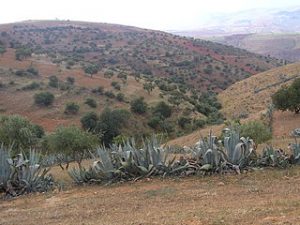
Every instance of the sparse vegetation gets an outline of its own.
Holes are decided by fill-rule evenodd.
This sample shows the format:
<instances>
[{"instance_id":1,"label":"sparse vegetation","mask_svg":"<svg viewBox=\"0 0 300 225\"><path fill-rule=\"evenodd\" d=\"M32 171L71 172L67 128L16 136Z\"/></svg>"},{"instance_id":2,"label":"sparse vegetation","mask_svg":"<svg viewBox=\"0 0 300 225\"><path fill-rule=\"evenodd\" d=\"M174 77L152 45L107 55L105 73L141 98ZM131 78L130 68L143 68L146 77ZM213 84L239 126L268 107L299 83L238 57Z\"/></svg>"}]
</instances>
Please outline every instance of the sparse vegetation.
<instances>
[{"instance_id":1,"label":"sparse vegetation","mask_svg":"<svg viewBox=\"0 0 300 225\"><path fill-rule=\"evenodd\" d=\"M140 97L135 99L130 102L131 110L133 112L139 114L143 114L147 112L147 108L148 108L147 104L144 100L144 98Z\"/></svg>"},{"instance_id":2,"label":"sparse vegetation","mask_svg":"<svg viewBox=\"0 0 300 225\"><path fill-rule=\"evenodd\" d=\"M24 46L21 47L16 49L15 56L17 60L22 60L26 58L31 56L32 52L32 49L28 47Z\"/></svg>"},{"instance_id":3,"label":"sparse vegetation","mask_svg":"<svg viewBox=\"0 0 300 225\"><path fill-rule=\"evenodd\" d=\"M87 65L83 68L85 73L88 74L89 74L92 78L94 74L97 74L100 69L99 65L90 63L90 64Z\"/></svg>"},{"instance_id":4,"label":"sparse vegetation","mask_svg":"<svg viewBox=\"0 0 300 225\"><path fill-rule=\"evenodd\" d=\"M14 156L21 148L23 151L27 151L31 148L35 148L44 134L43 128L35 124L33 124L27 119L18 115L5 116L3 114L0 118L0 137L1 143L8 147L12 149Z\"/></svg>"},{"instance_id":5,"label":"sparse vegetation","mask_svg":"<svg viewBox=\"0 0 300 225\"><path fill-rule=\"evenodd\" d=\"M95 99L91 98L87 98L85 101L85 105L86 104L92 108L96 108L97 107L97 103Z\"/></svg>"},{"instance_id":6,"label":"sparse vegetation","mask_svg":"<svg viewBox=\"0 0 300 225\"><path fill-rule=\"evenodd\" d=\"M36 104L40 106L48 106L52 105L52 104L54 101L54 95L50 92L41 92L34 95L34 97L35 104Z\"/></svg>"},{"instance_id":7,"label":"sparse vegetation","mask_svg":"<svg viewBox=\"0 0 300 225\"><path fill-rule=\"evenodd\" d=\"M64 113L68 115L73 115L77 114L80 108L80 106L74 102L70 102L66 104L65 108Z\"/></svg>"},{"instance_id":8,"label":"sparse vegetation","mask_svg":"<svg viewBox=\"0 0 300 225\"><path fill-rule=\"evenodd\" d=\"M92 134L88 132L84 131L79 128L74 126L68 127L60 127L55 130L55 132L47 136L47 142L49 149L52 154L62 154L70 157L77 162L80 167L82 161L88 150L95 148L98 143L98 138ZM66 168L68 168L69 162L67 162Z\"/></svg>"},{"instance_id":9,"label":"sparse vegetation","mask_svg":"<svg viewBox=\"0 0 300 225\"><path fill-rule=\"evenodd\" d=\"M57 76L53 75L49 77L49 81L48 84L50 87L57 88L59 87L59 78L58 80Z\"/></svg>"},{"instance_id":10,"label":"sparse vegetation","mask_svg":"<svg viewBox=\"0 0 300 225\"><path fill-rule=\"evenodd\" d=\"M241 125L241 135L244 136L248 136L252 137L254 141L258 144L264 143L272 138L272 134L269 128L259 121L251 121Z\"/></svg>"}]
</instances>

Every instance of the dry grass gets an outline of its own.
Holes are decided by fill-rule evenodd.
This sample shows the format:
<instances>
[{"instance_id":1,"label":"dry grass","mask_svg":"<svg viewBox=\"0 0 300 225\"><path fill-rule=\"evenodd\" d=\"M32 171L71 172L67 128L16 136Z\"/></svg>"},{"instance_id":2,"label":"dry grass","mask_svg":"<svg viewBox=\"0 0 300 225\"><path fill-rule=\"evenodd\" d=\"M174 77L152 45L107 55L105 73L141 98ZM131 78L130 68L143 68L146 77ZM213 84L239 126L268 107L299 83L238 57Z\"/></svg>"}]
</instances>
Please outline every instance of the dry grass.
<instances>
[{"instance_id":1,"label":"dry grass","mask_svg":"<svg viewBox=\"0 0 300 225\"><path fill-rule=\"evenodd\" d=\"M300 196L300 167L287 170L263 170L240 175L232 175L205 177L195 177L179 179L161 179L144 180L134 183L118 184L106 187L100 186L77 187L64 191L29 195L10 200L0 202L0 224L4 225L25 224L23 225L44 224L88 224L107 225L120 224L124 225L143 224L180 224L184 225L221 224L260 224L264 225L275 224L299 224Z\"/></svg>"},{"instance_id":2,"label":"dry grass","mask_svg":"<svg viewBox=\"0 0 300 225\"><path fill-rule=\"evenodd\" d=\"M260 93L254 93L255 89L258 89L266 87L271 84L281 81L280 77L283 75L287 78L291 77L295 75L300 75L300 63L297 63L289 65L270 70L253 76L249 78L236 83L231 86L223 92L219 94L219 99L223 106L223 113L229 118L240 115L241 113L245 113L251 116L258 114L265 110L271 101L271 95L277 91L281 86L279 85L275 86L259 92ZM293 81L290 81L283 84L286 85Z\"/></svg>"}]
</instances>

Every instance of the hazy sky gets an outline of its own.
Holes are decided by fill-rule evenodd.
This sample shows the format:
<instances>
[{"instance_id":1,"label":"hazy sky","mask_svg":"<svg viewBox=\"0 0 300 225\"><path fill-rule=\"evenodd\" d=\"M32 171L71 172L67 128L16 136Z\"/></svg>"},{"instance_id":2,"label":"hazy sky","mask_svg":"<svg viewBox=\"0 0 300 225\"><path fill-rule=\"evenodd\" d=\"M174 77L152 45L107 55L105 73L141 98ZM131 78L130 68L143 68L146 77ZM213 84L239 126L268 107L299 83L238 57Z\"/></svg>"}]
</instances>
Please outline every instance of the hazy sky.
<instances>
[{"instance_id":1,"label":"hazy sky","mask_svg":"<svg viewBox=\"0 0 300 225\"><path fill-rule=\"evenodd\" d=\"M58 19L67 20L65 19L86 21L116 23L136 26L146 28L165 30L192 29L195 28L204 21L206 17L212 14L223 12L229 13L231 12L256 8L279 8L300 5L299 0L206 0L8 0L1 3L0 23L7 23L32 19Z\"/></svg>"}]
</instances>

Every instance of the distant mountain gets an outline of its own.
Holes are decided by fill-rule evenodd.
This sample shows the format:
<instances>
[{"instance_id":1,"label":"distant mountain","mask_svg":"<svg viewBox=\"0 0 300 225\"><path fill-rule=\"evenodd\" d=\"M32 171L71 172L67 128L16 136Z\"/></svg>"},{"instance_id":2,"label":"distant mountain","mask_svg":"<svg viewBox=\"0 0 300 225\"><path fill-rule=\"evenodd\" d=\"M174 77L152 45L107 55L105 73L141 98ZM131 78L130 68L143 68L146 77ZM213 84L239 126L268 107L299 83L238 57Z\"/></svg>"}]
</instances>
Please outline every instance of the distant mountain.
<instances>
[{"instance_id":1,"label":"distant mountain","mask_svg":"<svg viewBox=\"0 0 300 225\"><path fill-rule=\"evenodd\" d=\"M208 21L198 29L194 30L173 32L181 35L201 37L210 36L222 36L236 34L261 33L291 33L300 32L300 5L299 7L283 9L255 9L228 14L224 14L212 15Z\"/></svg>"},{"instance_id":2,"label":"distant mountain","mask_svg":"<svg viewBox=\"0 0 300 225\"><path fill-rule=\"evenodd\" d=\"M212 15L210 20L206 22L205 26L196 30L172 32L175 34L194 37L201 38L244 49L258 54L267 55L291 61L296 61L300 60L300 7L294 7L296 8L278 9L256 9L238 12L231 14L224 14Z\"/></svg>"},{"instance_id":3,"label":"distant mountain","mask_svg":"<svg viewBox=\"0 0 300 225\"><path fill-rule=\"evenodd\" d=\"M215 41L224 44L229 45L248 50L249 51L264 55L269 55L274 57L291 61L300 61L300 33L270 33L268 34L239 34L221 37L216 37L212 39Z\"/></svg>"}]
</instances>

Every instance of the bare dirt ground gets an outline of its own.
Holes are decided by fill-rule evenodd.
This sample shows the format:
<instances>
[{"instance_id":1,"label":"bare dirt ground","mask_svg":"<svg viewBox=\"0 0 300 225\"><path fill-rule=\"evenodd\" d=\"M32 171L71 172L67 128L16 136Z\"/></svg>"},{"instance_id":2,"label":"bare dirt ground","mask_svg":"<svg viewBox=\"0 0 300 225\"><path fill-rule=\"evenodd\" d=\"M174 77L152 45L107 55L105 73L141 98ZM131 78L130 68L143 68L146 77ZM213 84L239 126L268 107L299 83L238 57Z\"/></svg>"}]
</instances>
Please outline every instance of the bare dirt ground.
<instances>
[{"instance_id":1,"label":"bare dirt ground","mask_svg":"<svg viewBox=\"0 0 300 225\"><path fill-rule=\"evenodd\" d=\"M293 112L287 111L285 112L277 111L274 113L273 120L273 136L277 138L287 137L290 136L292 131L297 128L300 128L300 115Z\"/></svg>"},{"instance_id":2,"label":"bare dirt ground","mask_svg":"<svg viewBox=\"0 0 300 225\"><path fill-rule=\"evenodd\" d=\"M105 224L109 225L120 224L124 225L177 224L187 225L218 224L259 224L263 225L280 224L300 224L300 168L296 167L288 170L271 170L255 171L240 175L228 175L205 177L191 177L180 179L161 179L145 180L133 183L118 184L110 186L96 186L70 187L65 191L42 194L34 194L13 199L0 201L0 225L31 224Z\"/></svg>"}]
</instances>

